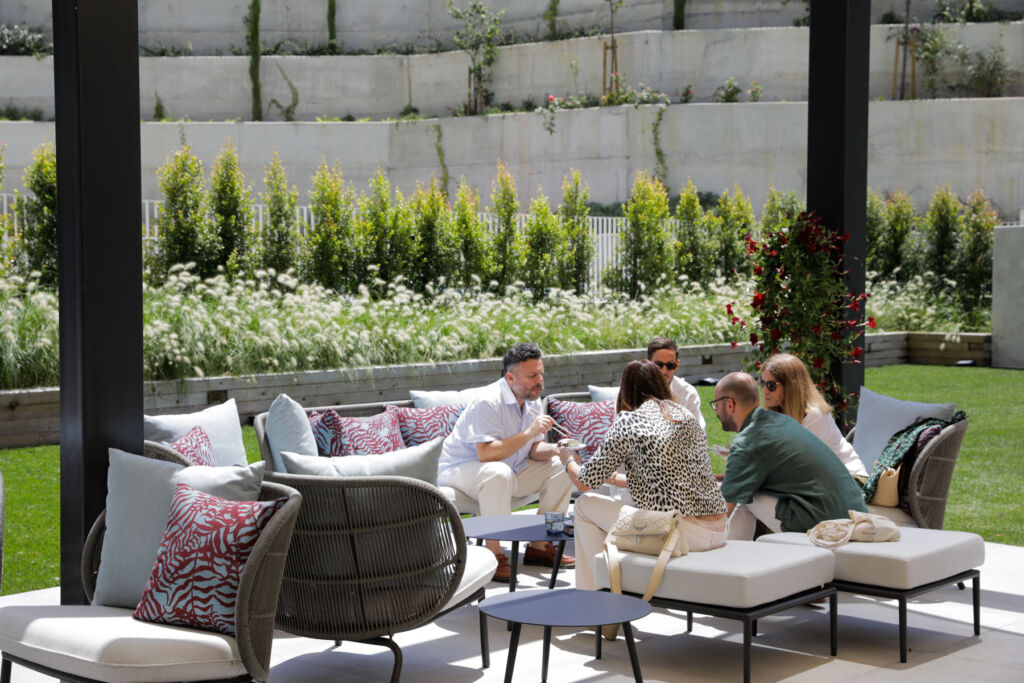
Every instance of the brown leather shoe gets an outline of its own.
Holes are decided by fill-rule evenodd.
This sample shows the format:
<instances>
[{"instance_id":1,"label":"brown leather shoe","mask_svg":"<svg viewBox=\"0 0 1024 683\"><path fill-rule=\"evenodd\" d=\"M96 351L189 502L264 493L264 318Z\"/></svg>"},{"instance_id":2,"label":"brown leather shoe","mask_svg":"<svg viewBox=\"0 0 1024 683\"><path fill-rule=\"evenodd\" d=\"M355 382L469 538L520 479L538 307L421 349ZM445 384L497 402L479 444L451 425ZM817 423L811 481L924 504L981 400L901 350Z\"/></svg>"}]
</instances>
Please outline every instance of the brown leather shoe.
<instances>
[{"instance_id":1,"label":"brown leather shoe","mask_svg":"<svg viewBox=\"0 0 1024 683\"><path fill-rule=\"evenodd\" d=\"M498 562L498 566L492 578L493 582L510 583L511 565L508 556L503 553L501 554L496 554L495 556Z\"/></svg>"},{"instance_id":2,"label":"brown leather shoe","mask_svg":"<svg viewBox=\"0 0 1024 683\"><path fill-rule=\"evenodd\" d=\"M545 542L543 549L538 549L531 545L527 547L524 556L524 564L543 565L541 566L553 567L557 556L557 549L551 542ZM561 569L569 569L575 567L575 558L569 555L563 553L560 566Z\"/></svg>"}]
</instances>

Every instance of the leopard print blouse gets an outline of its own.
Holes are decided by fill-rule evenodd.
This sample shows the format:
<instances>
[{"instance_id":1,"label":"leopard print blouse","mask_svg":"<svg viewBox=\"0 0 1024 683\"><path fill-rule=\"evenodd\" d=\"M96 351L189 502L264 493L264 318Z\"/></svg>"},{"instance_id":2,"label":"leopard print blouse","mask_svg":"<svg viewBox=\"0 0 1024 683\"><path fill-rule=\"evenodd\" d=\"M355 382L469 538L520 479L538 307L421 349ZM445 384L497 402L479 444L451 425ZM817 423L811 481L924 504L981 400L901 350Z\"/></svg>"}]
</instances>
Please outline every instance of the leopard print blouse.
<instances>
[{"instance_id":1,"label":"leopard print blouse","mask_svg":"<svg viewBox=\"0 0 1024 683\"><path fill-rule=\"evenodd\" d=\"M685 516L697 516L724 513L727 507L712 472L705 434L693 416L676 403L666 402L669 412L676 421L667 420L658 401L649 400L633 411L624 411L617 414L597 452L581 469L580 480L590 488L597 488L624 462L630 493L639 508L654 510L678 510Z\"/></svg>"}]
</instances>

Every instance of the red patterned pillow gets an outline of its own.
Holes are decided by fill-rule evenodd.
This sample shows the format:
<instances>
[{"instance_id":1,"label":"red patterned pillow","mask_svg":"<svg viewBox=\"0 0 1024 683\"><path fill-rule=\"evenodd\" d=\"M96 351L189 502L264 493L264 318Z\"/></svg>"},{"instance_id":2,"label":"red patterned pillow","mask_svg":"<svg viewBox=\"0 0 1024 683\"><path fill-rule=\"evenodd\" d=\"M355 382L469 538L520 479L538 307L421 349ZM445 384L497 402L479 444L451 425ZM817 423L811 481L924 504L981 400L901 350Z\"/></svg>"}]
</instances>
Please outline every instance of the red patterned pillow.
<instances>
[{"instance_id":1,"label":"red patterned pillow","mask_svg":"<svg viewBox=\"0 0 1024 683\"><path fill-rule=\"evenodd\" d=\"M176 487L168 520L153 569L133 617L142 621L192 627L234 635L236 631L235 610L240 577L253 547L262 531L286 500L239 502L225 500L179 483Z\"/></svg>"},{"instance_id":2,"label":"red patterned pillow","mask_svg":"<svg viewBox=\"0 0 1024 683\"><path fill-rule=\"evenodd\" d=\"M386 411L369 417L340 417L342 455L369 454L387 453L404 448L405 446L399 426L397 415L393 412Z\"/></svg>"},{"instance_id":3,"label":"red patterned pillow","mask_svg":"<svg viewBox=\"0 0 1024 683\"><path fill-rule=\"evenodd\" d=\"M599 447L612 423L615 415L615 401L611 400L585 403L572 402L549 398L547 403L548 413L558 424L575 437L579 438L587 446L580 451L584 460L589 459Z\"/></svg>"},{"instance_id":4,"label":"red patterned pillow","mask_svg":"<svg viewBox=\"0 0 1024 683\"><path fill-rule=\"evenodd\" d=\"M218 466L212 451L212 444L206 432L200 427L196 426L175 441L167 444L172 448L196 465L205 466Z\"/></svg>"},{"instance_id":5,"label":"red patterned pillow","mask_svg":"<svg viewBox=\"0 0 1024 683\"><path fill-rule=\"evenodd\" d=\"M397 415L401 435L406 447L416 446L440 437L446 437L453 431L456 421L464 409L465 405L447 405L420 409L407 407L387 406L386 410Z\"/></svg>"},{"instance_id":6,"label":"red patterned pillow","mask_svg":"<svg viewBox=\"0 0 1024 683\"><path fill-rule=\"evenodd\" d=\"M320 413L313 412L309 417L309 422L311 426L319 455L326 457L335 457L343 455L342 440L342 418L332 408Z\"/></svg>"}]
</instances>

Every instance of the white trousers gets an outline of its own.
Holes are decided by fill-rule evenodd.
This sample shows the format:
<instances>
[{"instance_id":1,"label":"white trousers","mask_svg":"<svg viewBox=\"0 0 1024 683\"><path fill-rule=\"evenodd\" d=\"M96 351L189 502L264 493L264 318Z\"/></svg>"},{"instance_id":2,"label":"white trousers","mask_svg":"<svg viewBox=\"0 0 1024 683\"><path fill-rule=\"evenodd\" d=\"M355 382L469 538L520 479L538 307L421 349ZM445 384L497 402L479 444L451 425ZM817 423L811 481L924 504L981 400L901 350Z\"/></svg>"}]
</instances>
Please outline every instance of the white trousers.
<instances>
[{"instance_id":1,"label":"white trousers","mask_svg":"<svg viewBox=\"0 0 1024 683\"><path fill-rule=\"evenodd\" d=\"M778 501L777 497L765 494L755 494L751 503L740 504L735 508L729 523L729 531L728 538L735 540L753 540L756 527L756 521L759 520L775 533L782 532L781 524L776 517L776 505Z\"/></svg>"},{"instance_id":2,"label":"white trousers","mask_svg":"<svg viewBox=\"0 0 1024 683\"><path fill-rule=\"evenodd\" d=\"M538 514L549 511L567 512L573 486L571 480L558 459L543 460L527 459L528 466L517 474L504 462L469 462L458 466L450 480L450 485L479 502L481 515L498 515L511 514L511 498L539 494Z\"/></svg>"},{"instance_id":3,"label":"white trousers","mask_svg":"<svg viewBox=\"0 0 1024 683\"><path fill-rule=\"evenodd\" d=\"M620 502L603 495L591 492L582 495L577 499L574 505L576 556L576 588L584 590L595 590L599 588L594 577L594 569L595 557L603 552L603 546L608 530L618 517L620 509L627 506ZM682 527L690 552L700 552L723 546L726 541L726 531L727 521L724 517L716 522L689 521Z\"/></svg>"}]
</instances>

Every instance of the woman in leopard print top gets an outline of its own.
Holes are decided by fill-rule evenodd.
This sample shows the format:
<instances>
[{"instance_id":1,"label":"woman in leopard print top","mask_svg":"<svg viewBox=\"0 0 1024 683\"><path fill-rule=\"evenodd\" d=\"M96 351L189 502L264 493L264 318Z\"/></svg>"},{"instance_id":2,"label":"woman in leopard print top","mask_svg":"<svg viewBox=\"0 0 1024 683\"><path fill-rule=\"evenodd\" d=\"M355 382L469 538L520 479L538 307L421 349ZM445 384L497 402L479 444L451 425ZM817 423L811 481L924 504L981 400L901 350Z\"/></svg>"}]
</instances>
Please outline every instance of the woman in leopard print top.
<instances>
[{"instance_id":1,"label":"woman in leopard print top","mask_svg":"<svg viewBox=\"0 0 1024 683\"><path fill-rule=\"evenodd\" d=\"M581 491L589 491L613 476L620 464L625 464L627 484L638 508L655 510L680 510L685 520L683 531L691 551L709 550L724 545L727 533L726 505L711 469L705 434L691 413L671 401L668 388L656 365L647 360L628 363L622 375L615 419L596 454L582 467L574 461L567 462L567 472ZM577 588L594 590L598 588L593 578L593 557L601 551L607 530L615 521L623 504L599 493L586 493L575 502L576 542L579 549L576 576Z\"/></svg>"}]
</instances>

